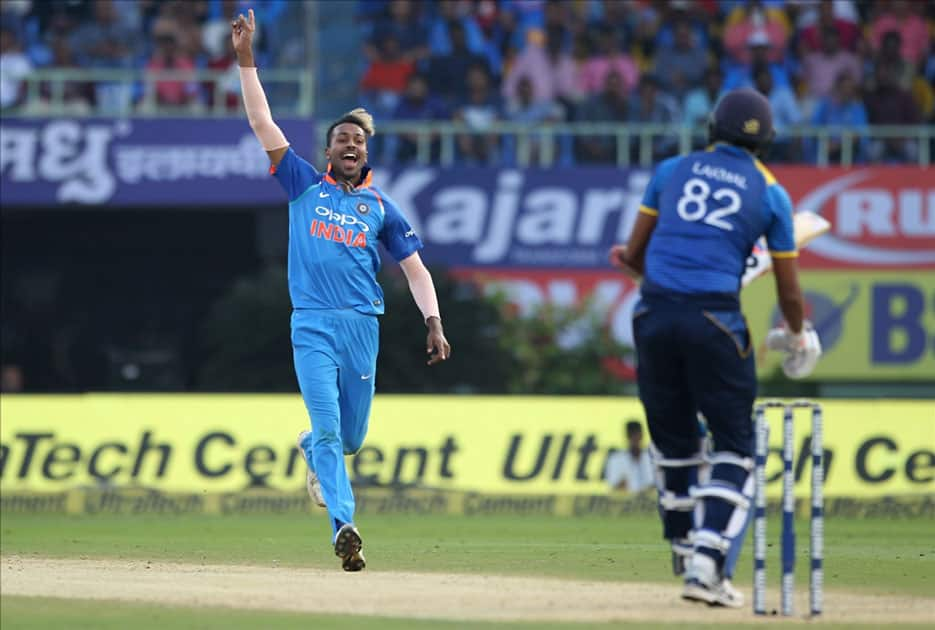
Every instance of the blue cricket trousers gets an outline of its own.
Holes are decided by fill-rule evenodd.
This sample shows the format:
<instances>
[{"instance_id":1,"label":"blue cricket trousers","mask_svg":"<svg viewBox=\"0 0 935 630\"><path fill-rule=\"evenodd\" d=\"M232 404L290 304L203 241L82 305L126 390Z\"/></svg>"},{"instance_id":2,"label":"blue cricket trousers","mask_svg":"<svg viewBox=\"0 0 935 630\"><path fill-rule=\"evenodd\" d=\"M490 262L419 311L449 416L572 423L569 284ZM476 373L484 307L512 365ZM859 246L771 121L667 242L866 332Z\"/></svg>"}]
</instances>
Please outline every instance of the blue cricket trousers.
<instances>
[{"instance_id":1,"label":"blue cricket trousers","mask_svg":"<svg viewBox=\"0 0 935 630\"><path fill-rule=\"evenodd\" d=\"M360 449L367 432L371 405L375 389L375 373L379 342L379 325L377 316L363 314L353 310L327 310L295 309L292 316L292 339L295 369L300 389L310 417L312 433L302 445L309 463L319 478L334 534L343 523L354 523L355 502L344 459L345 455L354 454Z\"/></svg>"}]
</instances>

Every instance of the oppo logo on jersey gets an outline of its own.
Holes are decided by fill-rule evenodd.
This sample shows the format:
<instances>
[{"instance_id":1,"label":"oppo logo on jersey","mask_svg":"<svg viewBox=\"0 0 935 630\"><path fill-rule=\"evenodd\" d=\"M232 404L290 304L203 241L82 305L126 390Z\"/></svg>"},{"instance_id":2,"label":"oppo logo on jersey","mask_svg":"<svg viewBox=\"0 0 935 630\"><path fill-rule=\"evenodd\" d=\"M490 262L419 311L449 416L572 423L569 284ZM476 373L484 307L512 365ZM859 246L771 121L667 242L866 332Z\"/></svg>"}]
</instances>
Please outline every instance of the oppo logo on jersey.
<instances>
[{"instance_id":1,"label":"oppo logo on jersey","mask_svg":"<svg viewBox=\"0 0 935 630\"><path fill-rule=\"evenodd\" d=\"M315 211L322 219L313 219L310 226L309 232L312 237L345 244L350 247L359 247L363 248L367 246L367 233L371 229L365 222L353 216L335 212L322 206L316 206ZM359 231L345 227L345 225L359 226Z\"/></svg>"}]
</instances>

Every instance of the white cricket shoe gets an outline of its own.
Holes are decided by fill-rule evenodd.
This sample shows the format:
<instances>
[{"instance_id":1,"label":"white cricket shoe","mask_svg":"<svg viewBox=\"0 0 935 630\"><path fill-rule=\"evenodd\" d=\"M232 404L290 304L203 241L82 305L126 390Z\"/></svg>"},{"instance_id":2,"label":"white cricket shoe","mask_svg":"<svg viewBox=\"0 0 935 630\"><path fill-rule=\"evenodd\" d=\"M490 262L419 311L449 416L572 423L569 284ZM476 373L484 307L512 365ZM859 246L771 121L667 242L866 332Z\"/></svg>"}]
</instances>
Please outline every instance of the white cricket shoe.
<instances>
[{"instance_id":1,"label":"white cricket shoe","mask_svg":"<svg viewBox=\"0 0 935 630\"><path fill-rule=\"evenodd\" d=\"M366 562L362 550L362 540L358 530L351 523L346 523L340 528L336 534L334 544L335 555L342 559L342 567L344 571L351 572L355 572L360 571L365 568Z\"/></svg>"},{"instance_id":2,"label":"white cricket shoe","mask_svg":"<svg viewBox=\"0 0 935 630\"><path fill-rule=\"evenodd\" d=\"M311 433L307 430L304 430L298 434L297 443L297 447L303 458L306 463L306 468L307 472L306 479L306 486L308 494L314 503L323 508L327 507L322 493L320 483L317 474L313 471L309 465L305 451L302 445L303 440Z\"/></svg>"},{"instance_id":3,"label":"white cricket shoe","mask_svg":"<svg viewBox=\"0 0 935 630\"><path fill-rule=\"evenodd\" d=\"M733 587L729 579L718 576L715 560L705 554L695 553L692 558L687 570L682 598L691 601L706 603L711 606L720 606L732 608L741 608L744 604L744 597L738 590Z\"/></svg>"}]
</instances>

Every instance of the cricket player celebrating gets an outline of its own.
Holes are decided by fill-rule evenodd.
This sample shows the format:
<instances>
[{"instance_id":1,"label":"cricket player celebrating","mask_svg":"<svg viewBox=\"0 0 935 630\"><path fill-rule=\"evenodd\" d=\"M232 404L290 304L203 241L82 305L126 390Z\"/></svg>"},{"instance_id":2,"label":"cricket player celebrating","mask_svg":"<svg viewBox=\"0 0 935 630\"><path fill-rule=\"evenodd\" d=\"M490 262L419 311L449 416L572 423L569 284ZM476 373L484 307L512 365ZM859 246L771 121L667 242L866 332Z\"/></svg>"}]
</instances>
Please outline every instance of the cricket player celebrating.
<instances>
[{"instance_id":1,"label":"cricket player celebrating","mask_svg":"<svg viewBox=\"0 0 935 630\"><path fill-rule=\"evenodd\" d=\"M428 329L427 346L429 365L448 359L451 347L444 336L434 284L418 253L423 245L396 205L371 183L372 174L367 164L367 140L375 133L372 118L364 109L355 109L334 122L327 131L325 154L329 164L326 173L321 173L295 153L274 121L257 74L252 49L255 20L252 9L247 19L241 14L232 24L232 40L239 64L244 104L251 128L270 157L272 173L289 195L289 228L288 282L293 309L291 324L296 375L311 421L312 430L301 432L298 443L308 465L307 486L311 498L328 510L332 528L334 549L345 571L359 571L365 567L361 536L354 524L355 501L343 456L359 451L366 434L374 390L379 329L377 317L384 312L383 292L375 277L381 265L376 241L380 241L401 266Z\"/></svg>"},{"instance_id":2,"label":"cricket player celebrating","mask_svg":"<svg viewBox=\"0 0 935 630\"><path fill-rule=\"evenodd\" d=\"M636 277L642 276L641 300L634 310L633 325L638 364L638 385L653 444L664 536L672 545L675 571L685 575L684 599L739 608L744 597L731 586L729 576L744 536L753 494L753 426L751 418L757 387L752 343L739 300L741 278L754 243L764 234L772 259L780 308L786 325L770 334L770 347L787 351L784 371L797 379L811 373L822 351L818 336L803 316L803 299L799 285L790 196L757 158L774 136L769 101L753 90L736 90L725 95L716 108L709 129L711 148L661 162L650 182L627 246L617 245L610 250L611 263ZM697 411L705 416L713 443L711 454L699 453Z\"/></svg>"}]
</instances>

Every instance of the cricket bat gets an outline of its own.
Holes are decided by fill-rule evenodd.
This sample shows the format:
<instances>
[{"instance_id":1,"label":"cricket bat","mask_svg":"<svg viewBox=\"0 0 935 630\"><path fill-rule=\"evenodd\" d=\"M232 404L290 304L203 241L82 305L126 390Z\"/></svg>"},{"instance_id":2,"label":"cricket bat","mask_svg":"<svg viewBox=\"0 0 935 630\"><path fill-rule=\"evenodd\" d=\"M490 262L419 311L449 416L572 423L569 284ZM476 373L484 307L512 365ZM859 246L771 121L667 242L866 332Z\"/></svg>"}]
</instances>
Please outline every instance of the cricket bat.
<instances>
[{"instance_id":1,"label":"cricket bat","mask_svg":"<svg viewBox=\"0 0 935 630\"><path fill-rule=\"evenodd\" d=\"M819 215L812 212L805 211L794 214L794 236L797 249L802 249L815 239L829 231L831 225L829 221ZM747 268L741 280L741 285L743 288L772 269L772 259L768 251L765 238L761 238L756 243L747 262Z\"/></svg>"}]
</instances>

